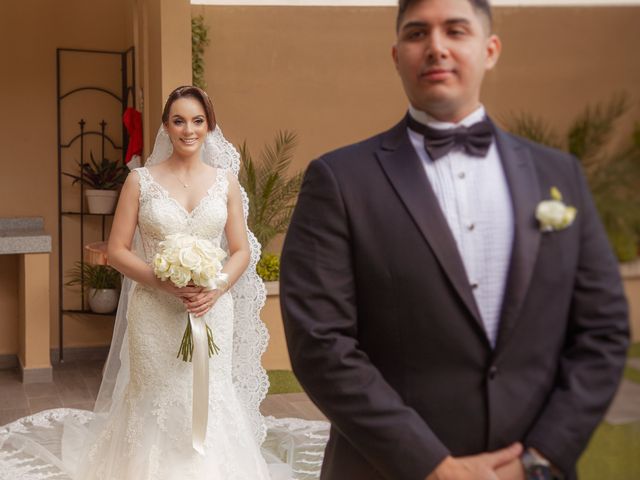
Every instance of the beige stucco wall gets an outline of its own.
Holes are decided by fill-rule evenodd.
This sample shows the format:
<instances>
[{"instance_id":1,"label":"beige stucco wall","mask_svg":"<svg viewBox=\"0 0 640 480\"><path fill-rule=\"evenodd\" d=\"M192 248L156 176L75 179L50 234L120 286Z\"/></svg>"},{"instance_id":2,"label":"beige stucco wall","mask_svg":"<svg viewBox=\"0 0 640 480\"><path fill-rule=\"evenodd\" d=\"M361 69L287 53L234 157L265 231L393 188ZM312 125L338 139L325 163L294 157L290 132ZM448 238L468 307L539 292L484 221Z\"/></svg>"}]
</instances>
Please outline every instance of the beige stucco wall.
<instances>
[{"instance_id":1,"label":"beige stucco wall","mask_svg":"<svg viewBox=\"0 0 640 480\"><path fill-rule=\"evenodd\" d=\"M247 139L255 154L277 129L295 129L301 138L294 165L301 169L322 152L366 137L392 125L404 113L406 101L390 59L394 17L394 8L252 7L190 6L183 0L31 0L20 2L2 2L0 21L0 99L3 113L0 117L0 216L44 216L46 230L53 235L50 302L52 346L57 346L57 254L55 47L68 47L123 50L136 43L139 94L145 108L147 146L155 134L163 100L174 83L187 83L190 56L181 54L190 44L185 12L203 13L210 28L211 44L205 53L207 80L221 126L234 145ZM504 53L496 71L487 78L483 101L496 117L525 109L553 119L562 129L587 102L607 99L613 91L628 90L639 105L640 57L636 53L640 7L595 8L496 8L496 27L504 42ZM0 256L0 355L18 352L17 258ZM109 342L111 323L107 318L68 317L64 326L67 346L103 345ZM637 107L628 117L622 135L640 115ZM278 315L271 300L264 315ZM640 316L639 306L633 302L634 316Z\"/></svg>"},{"instance_id":2,"label":"beige stucco wall","mask_svg":"<svg viewBox=\"0 0 640 480\"><path fill-rule=\"evenodd\" d=\"M203 14L210 29L211 44L205 52L207 89L213 97L219 121L227 137L236 145L246 139L256 152L279 129L295 129L301 138L295 162L298 168L304 168L311 159L326 151L367 137L391 126L402 117L407 103L389 54L394 40L395 8L329 7L268 7L192 6L193 15ZM503 42L503 54L496 69L486 77L483 100L491 114L498 119L512 112L529 111L551 119L562 131L588 102L608 100L613 92L623 90L633 95L635 108L627 117L625 131L629 130L632 119L639 119L640 57L637 53L640 7L524 8L494 8L496 29Z\"/></svg>"}]
</instances>

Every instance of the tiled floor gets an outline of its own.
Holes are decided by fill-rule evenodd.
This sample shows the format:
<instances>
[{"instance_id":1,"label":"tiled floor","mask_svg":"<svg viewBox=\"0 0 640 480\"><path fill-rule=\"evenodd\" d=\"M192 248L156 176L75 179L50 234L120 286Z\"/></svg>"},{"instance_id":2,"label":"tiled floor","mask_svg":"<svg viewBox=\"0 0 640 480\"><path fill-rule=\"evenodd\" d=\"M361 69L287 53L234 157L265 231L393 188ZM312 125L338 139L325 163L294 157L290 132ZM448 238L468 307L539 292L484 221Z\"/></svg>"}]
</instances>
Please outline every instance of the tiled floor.
<instances>
[{"instance_id":1,"label":"tiled floor","mask_svg":"<svg viewBox=\"0 0 640 480\"><path fill-rule=\"evenodd\" d=\"M21 417L47 409L65 407L92 410L99 389L103 360L92 360L81 362L71 362L55 365L53 369L53 383L38 383L22 385L17 370L0 370L0 427ZM278 417L295 417L313 420L323 420L324 416L312 403L304 393L270 395L264 401L261 409L263 414Z\"/></svg>"},{"instance_id":2,"label":"tiled floor","mask_svg":"<svg viewBox=\"0 0 640 480\"><path fill-rule=\"evenodd\" d=\"M65 407L92 410L99 387L103 360L92 360L82 362L70 362L54 365L53 373L54 383L38 383L22 385L17 370L0 370L0 427L18 418L47 409ZM278 417L295 417L313 420L326 419L304 393L287 394L269 395L264 401L261 408L263 414ZM626 423L640 420L640 386L625 379L606 417L610 423ZM640 359L631 359L628 366L640 370Z\"/></svg>"}]
</instances>

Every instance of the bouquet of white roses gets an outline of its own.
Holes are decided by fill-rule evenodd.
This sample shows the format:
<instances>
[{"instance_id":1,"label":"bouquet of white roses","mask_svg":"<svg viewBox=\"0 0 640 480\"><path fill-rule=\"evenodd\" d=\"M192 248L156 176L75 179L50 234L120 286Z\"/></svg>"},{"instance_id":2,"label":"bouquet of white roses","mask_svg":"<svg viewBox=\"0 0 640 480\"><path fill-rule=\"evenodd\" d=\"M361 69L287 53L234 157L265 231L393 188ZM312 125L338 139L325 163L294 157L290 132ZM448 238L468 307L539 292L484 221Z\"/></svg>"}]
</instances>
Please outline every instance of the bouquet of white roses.
<instances>
[{"instance_id":1,"label":"bouquet of white roses","mask_svg":"<svg viewBox=\"0 0 640 480\"><path fill-rule=\"evenodd\" d=\"M226 283L226 275L221 273L223 267L222 262L226 256L226 252L209 241L188 234L178 233L166 237L159 245L160 249L153 259L154 274L163 281L169 280L178 287L184 287L190 284L201 286L207 289L214 289ZM194 345L189 318L178 353L178 357L182 356L183 361L192 361ZM209 357L220 350L214 342L210 327L206 325Z\"/></svg>"}]
</instances>

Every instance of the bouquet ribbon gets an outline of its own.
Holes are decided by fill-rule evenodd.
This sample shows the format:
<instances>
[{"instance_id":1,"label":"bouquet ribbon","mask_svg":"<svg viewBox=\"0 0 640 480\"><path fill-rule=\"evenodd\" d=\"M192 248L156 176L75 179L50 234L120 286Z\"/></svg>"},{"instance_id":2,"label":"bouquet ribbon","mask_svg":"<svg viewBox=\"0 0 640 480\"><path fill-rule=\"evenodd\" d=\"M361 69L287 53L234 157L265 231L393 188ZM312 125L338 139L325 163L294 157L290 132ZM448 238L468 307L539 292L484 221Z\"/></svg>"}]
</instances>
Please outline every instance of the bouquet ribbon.
<instances>
[{"instance_id":1,"label":"bouquet ribbon","mask_svg":"<svg viewBox=\"0 0 640 480\"><path fill-rule=\"evenodd\" d=\"M204 317L196 317L189 313L189 321L191 326L193 338L193 382L192 405L192 443L193 447L199 454L204 455L204 445L207 431L208 417L209 391L209 368L208 343L206 327Z\"/></svg>"}]
</instances>

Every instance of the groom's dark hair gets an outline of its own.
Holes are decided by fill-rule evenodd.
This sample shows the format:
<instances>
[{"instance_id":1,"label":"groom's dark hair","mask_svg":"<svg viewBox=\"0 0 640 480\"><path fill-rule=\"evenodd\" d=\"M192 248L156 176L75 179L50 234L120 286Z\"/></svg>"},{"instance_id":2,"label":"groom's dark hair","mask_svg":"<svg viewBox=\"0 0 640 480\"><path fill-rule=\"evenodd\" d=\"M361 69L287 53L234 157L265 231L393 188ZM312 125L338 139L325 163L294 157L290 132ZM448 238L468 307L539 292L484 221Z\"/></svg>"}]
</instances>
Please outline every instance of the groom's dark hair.
<instances>
[{"instance_id":1,"label":"groom's dark hair","mask_svg":"<svg viewBox=\"0 0 640 480\"><path fill-rule=\"evenodd\" d=\"M165 104L162 115L162 120L163 124L168 124L170 109L173 103L180 98L188 97L196 99L202 106L205 112L205 116L207 121L207 125L208 131L213 131L216 126L216 120L212 102L206 92L198 87L189 85L187 86L182 86L177 88L170 93Z\"/></svg>"},{"instance_id":2,"label":"groom's dark hair","mask_svg":"<svg viewBox=\"0 0 640 480\"><path fill-rule=\"evenodd\" d=\"M491 32L493 25L493 19L491 7L489 0L467 0L471 5L475 11L486 18L489 32ZM398 5L398 9L396 21L396 30L398 33L406 10L412 5L425 0L399 0Z\"/></svg>"}]
</instances>

